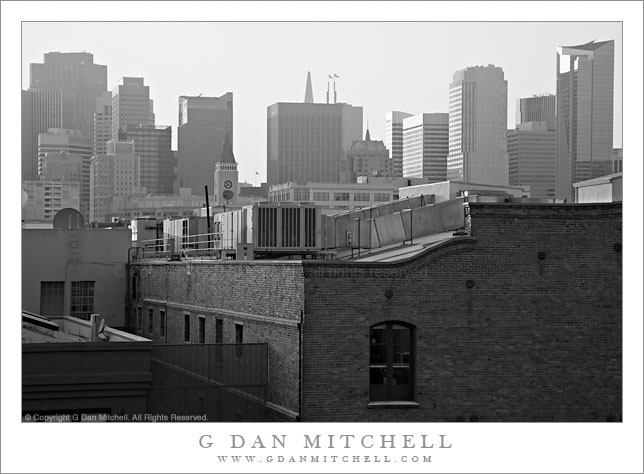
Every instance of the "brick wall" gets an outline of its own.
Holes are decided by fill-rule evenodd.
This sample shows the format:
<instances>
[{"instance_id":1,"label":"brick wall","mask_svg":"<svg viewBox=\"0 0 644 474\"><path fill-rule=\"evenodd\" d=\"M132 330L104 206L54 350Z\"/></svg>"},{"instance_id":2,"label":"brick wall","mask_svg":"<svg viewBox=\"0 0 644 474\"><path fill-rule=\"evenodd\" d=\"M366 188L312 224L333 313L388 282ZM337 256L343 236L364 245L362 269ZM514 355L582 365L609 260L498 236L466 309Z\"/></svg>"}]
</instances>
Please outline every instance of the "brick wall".
<instances>
[{"instance_id":1,"label":"brick wall","mask_svg":"<svg viewBox=\"0 0 644 474\"><path fill-rule=\"evenodd\" d=\"M472 237L460 237L411 260L393 264L304 261L305 293L303 348L303 421L569 421L621 421L621 339L622 323L621 204L561 206L472 204ZM385 320L403 321L416 326L415 397L417 408L369 408L369 327Z\"/></svg>"},{"instance_id":2,"label":"brick wall","mask_svg":"<svg viewBox=\"0 0 644 474\"><path fill-rule=\"evenodd\" d=\"M205 317L205 343L216 343L215 321L218 317L223 320L223 343L235 343L235 324L243 324L243 343L269 342L269 392L267 397L274 416L293 420L298 411L299 345L299 334L298 325L303 307L303 279L301 262L287 262L182 261L170 262L138 263L131 266L130 273L138 272L139 285L137 298L132 302L133 309L140 305L143 310L143 330L139 333L160 343L173 344L184 344L184 314L190 314L190 343L199 343L199 317ZM167 330L165 337L161 337L159 327L159 316L161 309L166 311ZM148 332L148 308L153 308L155 320L152 334ZM132 329L136 327L132 319L129 324Z\"/></svg>"}]
</instances>

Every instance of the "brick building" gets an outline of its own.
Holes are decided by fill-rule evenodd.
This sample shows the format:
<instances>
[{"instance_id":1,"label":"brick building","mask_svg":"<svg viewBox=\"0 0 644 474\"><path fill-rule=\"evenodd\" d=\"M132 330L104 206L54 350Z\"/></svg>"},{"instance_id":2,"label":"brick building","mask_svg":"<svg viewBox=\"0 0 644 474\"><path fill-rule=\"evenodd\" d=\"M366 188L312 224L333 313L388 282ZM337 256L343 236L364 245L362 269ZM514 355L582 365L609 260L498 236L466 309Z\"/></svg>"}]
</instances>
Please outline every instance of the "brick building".
<instances>
[{"instance_id":1,"label":"brick building","mask_svg":"<svg viewBox=\"0 0 644 474\"><path fill-rule=\"evenodd\" d=\"M417 241L414 253L404 244L361 259L345 260L293 260L140 262L129 265L130 329L160 343L268 343L267 407L271 419L312 422L405 421L442 422L467 421L545 422L620 421L622 414L622 304L621 203L576 205L516 204L475 204L470 205L471 235L442 234L427 242Z\"/></svg>"}]
</instances>

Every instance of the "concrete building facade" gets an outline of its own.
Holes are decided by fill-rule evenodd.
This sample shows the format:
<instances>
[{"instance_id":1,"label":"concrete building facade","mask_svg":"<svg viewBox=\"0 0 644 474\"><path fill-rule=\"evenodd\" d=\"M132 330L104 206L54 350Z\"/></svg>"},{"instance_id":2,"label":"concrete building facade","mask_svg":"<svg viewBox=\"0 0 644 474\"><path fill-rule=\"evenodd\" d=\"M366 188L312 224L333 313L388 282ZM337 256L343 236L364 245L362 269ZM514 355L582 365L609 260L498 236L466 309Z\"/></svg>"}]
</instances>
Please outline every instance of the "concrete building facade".
<instances>
[{"instance_id":1,"label":"concrete building facade","mask_svg":"<svg viewBox=\"0 0 644 474\"><path fill-rule=\"evenodd\" d=\"M78 181L54 181L39 180L35 181L22 181L22 190L26 193L27 199L22 208L22 220L25 222L34 222L51 223L54 217L58 211L68 208L74 209L80 212L81 204L81 183Z\"/></svg>"},{"instance_id":2,"label":"concrete building facade","mask_svg":"<svg viewBox=\"0 0 644 474\"><path fill-rule=\"evenodd\" d=\"M119 197L127 196L140 193L140 158L134 154L134 144L130 142L116 142L111 140L106 143L106 153L92 157L90 164L90 211L89 218L90 222L107 222L112 215L118 215L119 207Z\"/></svg>"},{"instance_id":3,"label":"concrete building facade","mask_svg":"<svg viewBox=\"0 0 644 474\"><path fill-rule=\"evenodd\" d=\"M507 81L501 68L492 65L470 67L456 72L450 85L449 100L449 151L447 163L447 179L498 185L509 185L506 135L507 129Z\"/></svg>"},{"instance_id":4,"label":"concrete building facade","mask_svg":"<svg viewBox=\"0 0 644 474\"><path fill-rule=\"evenodd\" d=\"M92 153L92 138L82 135L82 131L74 130L50 128L47 132L38 135L38 145L39 175L40 179L70 181L78 179L80 186L80 211L86 220L89 216L90 183L89 166ZM66 171L60 175L61 165L65 167ZM80 166L80 176L77 171L73 171ZM50 165L48 172L46 164L48 161ZM59 173L54 172L57 167Z\"/></svg>"},{"instance_id":5,"label":"concrete building facade","mask_svg":"<svg viewBox=\"0 0 644 474\"><path fill-rule=\"evenodd\" d=\"M233 93L229 92L218 97L188 96L179 96L179 116L177 132L177 188L190 188L192 193L200 196L204 195L206 184L212 197L213 192L211 178L214 172L214 164L223 146L225 134L228 133L230 141L234 144L233 135Z\"/></svg>"},{"instance_id":6,"label":"concrete building facade","mask_svg":"<svg viewBox=\"0 0 644 474\"><path fill-rule=\"evenodd\" d=\"M421 114L403 119L403 148L402 177L427 178L432 181L442 181L446 179L449 142L449 113L434 113L430 114Z\"/></svg>"},{"instance_id":7,"label":"concrete building facade","mask_svg":"<svg viewBox=\"0 0 644 474\"><path fill-rule=\"evenodd\" d=\"M509 161L509 186L530 187L531 197L552 199L556 198L556 134L554 129L548 129L547 122L529 122L517 125L516 130L507 130L507 142Z\"/></svg>"},{"instance_id":8,"label":"concrete building facade","mask_svg":"<svg viewBox=\"0 0 644 474\"><path fill-rule=\"evenodd\" d=\"M172 148L172 126L136 125L128 124L120 134L121 140L134 142L134 154L140 158L140 186L146 188L148 193L161 194L172 194L174 190L176 158Z\"/></svg>"},{"instance_id":9,"label":"concrete building facade","mask_svg":"<svg viewBox=\"0 0 644 474\"><path fill-rule=\"evenodd\" d=\"M362 107L357 107L342 103L332 104L308 103L276 103L267 108L267 165L269 186L291 181L306 182L338 183L343 159L354 141L360 140L362 136Z\"/></svg>"},{"instance_id":10,"label":"concrete building facade","mask_svg":"<svg viewBox=\"0 0 644 474\"><path fill-rule=\"evenodd\" d=\"M556 120L557 198L570 200L574 197L572 183L612 173L614 77L614 40L600 42L591 42L575 46L557 47L557 116Z\"/></svg>"},{"instance_id":11,"label":"concrete building facade","mask_svg":"<svg viewBox=\"0 0 644 474\"><path fill-rule=\"evenodd\" d=\"M94 63L93 54L85 52L62 53L58 52L44 53L44 64L34 63L30 64L30 89L44 91L61 90L73 93L74 97L74 120L71 126L64 127L80 130L84 136L93 138L93 117L96 105L96 99L101 97L107 90L107 66Z\"/></svg>"},{"instance_id":12,"label":"concrete building facade","mask_svg":"<svg viewBox=\"0 0 644 474\"><path fill-rule=\"evenodd\" d=\"M38 135L47 132L50 128L67 129L73 129L76 122L74 106L75 97L72 92L60 90L29 90L21 92L21 134L22 180L25 181L38 179Z\"/></svg>"},{"instance_id":13,"label":"concrete building facade","mask_svg":"<svg viewBox=\"0 0 644 474\"><path fill-rule=\"evenodd\" d=\"M403 159L403 120L414 115L405 112L397 111L386 112L385 127L385 138L384 142L385 146L389 151L389 156L392 161L393 168L392 172L394 177L402 177L403 175L402 167Z\"/></svg>"},{"instance_id":14,"label":"concrete building facade","mask_svg":"<svg viewBox=\"0 0 644 474\"><path fill-rule=\"evenodd\" d=\"M376 140L371 140L370 133L368 128L364 140L354 142L351 147L342 163L342 169L340 175L340 182L345 183L355 183L358 177L392 177L392 163L389 156L389 152L382 141Z\"/></svg>"},{"instance_id":15,"label":"concrete building facade","mask_svg":"<svg viewBox=\"0 0 644 474\"><path fill-rule=\"evenodd\" d=\"M545 122L547 130L556 130L556 96L553 94L545 94L543 95L536 95L532 97L517 99L516 118L516 125L532 122Z\"/></svg>"},{"instance_id":16,"label":"concrete building facade","mask_svg":"<svg viewBox=\"0 0 644 474\"><path fill-rule=\"evenodd\" d=\"M102 155L106 154L106 142L112 139L112 103L111 92L107 91L101 97L96 99L96 108L94 113L93 142L93 156Z\"/></svg>"},{"instance_id":17,"label":"concrete building facade","mask_svg":"<svg viewBox=\"0 0 644 474\"><path fill-rule=\"evenodd\" d=\"M126 129L128 125L136 126L143 125L154 125L153 101L150 98L149 86L144 84L144 78L134 77L122 77L122 84L117 85L112 92L112 131L111 138L116 141L125 137L120 136Z\"/></svg>"},{"instance_id":18,"label":"concrete building facade","mask_svg":"<svg viewBox=\"0 0 644 474\"><path fill-rule=\"evenodd\" d=\"M131 245L131 232L127 229L85 229L75 230L53 229L22 229L22 309L46 316L71 316L88 320L91 313L99 313L109 326L116 328L123 328L125 324L124 311L126 284L125 268L127 263L128 249Z\"/></svg>"}]
</instances>

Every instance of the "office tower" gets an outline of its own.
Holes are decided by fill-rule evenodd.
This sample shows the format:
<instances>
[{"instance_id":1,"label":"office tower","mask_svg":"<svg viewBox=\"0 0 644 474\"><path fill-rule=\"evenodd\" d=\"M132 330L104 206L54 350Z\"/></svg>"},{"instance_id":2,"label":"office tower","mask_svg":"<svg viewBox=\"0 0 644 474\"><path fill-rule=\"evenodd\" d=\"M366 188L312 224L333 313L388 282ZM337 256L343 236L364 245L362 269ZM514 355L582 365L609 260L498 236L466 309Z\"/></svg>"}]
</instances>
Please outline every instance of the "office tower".
<instances>
[{"instance_id":1,"label":"office tower","mask_svg":"<svg viewBox=\"0 0 644 474\"><path fill-rule=\"evenodd\" d=\"M557 47L557 104L556 127L556 155L557 165L556 188L557 197L571 201L573 194L572 183L611 173L612 167L613 133L614 49L614 40L595 43L594 41L576 46Z\"/></svg>"},{"instance_id":2,"label":"office tower","mask_svg":"<svg viewBox=\"0 0 644 474\"><path fill-rule=\"evenodd\" d=\"M351 146L350 150L346 154L346 158L343 163L340 182L345 183L356 183L358 177L392 177L391 161L389 157L389 152L382 141L378 140L371 140L370 133L368 128L364 140L355 141Z\"/></svg>"},{"instance_id":3,"label":"office tower","mask_svg":"<svg viewBox=\"0 0 644 474\"><path fill-rule=\"evenodd\" d=\"M107 91L101 97L96 99L96 106L94 116L93 156L95 156L106 153L106 142L111 140L112 130L112 103L111 92Z\"/></svg>"},{"instance_id":4,"label":"office tower","mask_svg":"<svg viewBox=\"0 0 644 474\"><path fill-rule=\"evenodd\" d=\"M92 157L90 165L90 214L89 221L94 222L108 222L112 214L118 212L124 197L138 193L140 188L139 165L139 157L134 154L134 142L118 142L110 140L106 144L106 153Z\"/></svg>"},{"instance_id":5,"label":"office tower","mask_svg":"<svg viewBox=\"0 0 644 474\"><path fill-rule=\"evenodd\" d=\"M92 54L85 52L66 53L56 52L44 53L44 64L34 63L30 64L30 90L60 90L72 92L74 96L74 122L66 128L80 130L84 136L93 138L93 117L96 105L96 99L102 96L107 90L107 65L94 64Z\"/></svg>"},{"instance_id":6,"label":"office tower","mask_svg":"<svg viewBox=\"0 0 644 474\"><path fill-rule=\"evenodd\" d=\"M147 193L164 194L173 194L176 162L174 153L171 149L172 135L170 126L149 125L127 125L123 131L121 128L122 141L132 141L134 145L134 154L140 157L140 186L146 188Z\"/></svg>"},{"instance_id":7,"label":"office tower","mask_svg":"<svg viewBox=\"0 0 644 474\"><path fill-rule=\"evenodd\" d=\"M117 141L123 136L119 137L119 132L122 133L128 125L138 126L139 125L154 125L153 102L150 98L149 87L144 84L144 79L136 77L122 77L122 84L117 85L112 92L112 139Z\"/></svg>"},{"instance_id":8,"label":"office tower","mask_svg":"<svg viewBox=\"0 0 644 474\"><path fill-rule=\"evenodd\" d=\"M402 133L403 120L414 115L408 113L397 111L390 112L387 112L386 117L385 138L384 143L390 154L390 158L392 161L393 177L402 177L403 143L403 131Z\"/></svg>"},{"instance_id":9,"label":"office tower","mask_svg":"<svg viewBox=\"0 0 644 474\"><path fill-rule=\"evenodd\" d=\"M536 121L518 124L514 130L507 130L507 144L509 159L509 182L510 186L530 187L530 197L555 199L555 174L556 166L555 155L556 135L554 130L549 129L546 121Z\"/></svg>"},{"instance_id":10,"label":"office tower","mask_svg":"<svg viewBox=\"0 0 644 474\"><path fill-rule=\"evenodd\" d=\"M212 180L216 158L221 151L227 131L232 145L233 141L233 95L231 91L219 97L185 96L179 97L179 117L177 133L177 174L178 188L190 188L193 195L205 195L205 185L209 185L209 194L213 195Z\"/></svg>"},{"instance_id":11,"label":"office tower","mask_svg":"<svg viewBox=\"0 0 644 474\"><path fill-rule=\"evenodd\" d=\"M556 126L556 96L552 94L546 94L542 95L537 95L527 98L521 98L517 100L516 119L516 125L532 122L545 122L548 130L555 130Z\"/></svg>"},{"instance_id":12,"label":"office tower","mask_svg":"<svg viewBox=\"0 0 644 474\"><path fill-rule=\"evenodd\" d=\"M456 72L450 85L449 106L449 151L447 163L447 179L483 184L509 185L506 137L507 129L507 82L504 78L503 69L489 65L470 67Z\"/></svg>"},{"instance_id":13,"label":"office tower","mask_svg":"<svg viewBox=\"0 0 644 474\"><path fill-rule=\"evenodd\" d=\"M21 136L22 140L21 149L22 181L38 179L38 135L47 131L51 128L71 129L75 123L74 104L74 93L58 90L22 90L21 95Z\"/></svg>"},{"instance_id":14,"label":"office tower","mask_svg":"<svg viewBox=\"0 0 644 474\"><path fill-rule=\"evenodd\" d=\"M612 155L613 167L613 173L622 172L623 170L623 152L622 148L614 148L613 151Z\"/></svg>"},{"instance_id":15,"label":"office tower","mask_svg":"<svg viewBox=\"0 0 644 474\"><path fill-rule=\"evenodd\" d=\"M237 163L234 156L232 148L232 143L227 132L224 139L222 151L218 159L215 163L214 182L214 194L213 205L223 205L236 204L238 197L238 186L239 188L238 178Z\"/></svg>"},{"instance_id":16,"label":"office tower","mask_svg":"<svg viewBox=\"0 0 644 474\"><path fill-rule=\"evenodd\" d=\"M273 185L291 181L300 182L338 183L343 159L354 141L362 139L362 107L356 107L343 103L324 104L318 103L289 103L279 102L267 107L267 156L268 184ZM304 99L309 99L307 91Z\"/></svg>"},{"instance_id":17,"label":"office tower","mask_svg":"<svg viewBox=\"0 0 644 474\"><path fill-rule=\"evenodd\" d=\"M403 149L402 172L404 177L429 178L431 182L446 181L447 159L449 143L449 113L427 113L413 116L403 119L402 127L403 135Z\"/></svg>"},{"instance_id":18,"label":"office tower","mask_svg":"<svg viewBox=\"0 0 644 474\"><path fill-rule=\"evenodd\" d=\"M39 178L50 181L54 179L54 175L50 174L56 170L60 171L64 169L68 174L59 175L57 179L64 181L75 181L71 176L77 176L73 170L79 165L81 170L80 181L80 206L79 210L86 220L89 215L89 196L90 192L89 173L89 165L92 154L92 139L82 135L81 131L75 130L51 128L48 132L39 134L38 139L38 148Z\"/></svg>"}]
</instances>

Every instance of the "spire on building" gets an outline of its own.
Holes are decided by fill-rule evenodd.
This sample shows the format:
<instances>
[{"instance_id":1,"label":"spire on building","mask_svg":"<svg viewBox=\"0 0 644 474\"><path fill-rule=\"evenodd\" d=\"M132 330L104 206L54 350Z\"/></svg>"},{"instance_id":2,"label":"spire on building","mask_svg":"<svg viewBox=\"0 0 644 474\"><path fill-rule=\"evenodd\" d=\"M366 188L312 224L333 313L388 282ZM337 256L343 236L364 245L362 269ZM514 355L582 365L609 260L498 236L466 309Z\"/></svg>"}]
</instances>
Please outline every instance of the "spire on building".
<instances>
[{"instance_id":1,"label":"spire on building","mask_svg":"<svg viewBox=\"0 0 644 474\"><path fill-rule=\"evenodd\" d=\"M305 98L304 102L307 103L314 103L313 96L311 78L310 70L307 75L307 81L306 85Z\"/></svg>"},{"instance_id":2,"label":"spire on building","mask_svg":"<svg viewBox=\"0 0 644 474\"><path fill-rule=\"evenodd\" d=\"M222 153L220 155L219 163L236 163L236 161L233 153L232 146L229 136L228 131L226 131L224 141Z\"/></svg>"},{"instance_id":3,"label":"spire on building","mask_svg":"<svg viewBox=\"0 0 644 474\"><path fill-rule=\"evenodd\" d=\"M370 134L368 126L367 127L365 139L365 141L371 141Z\"/></svg>"}]
</instances>

